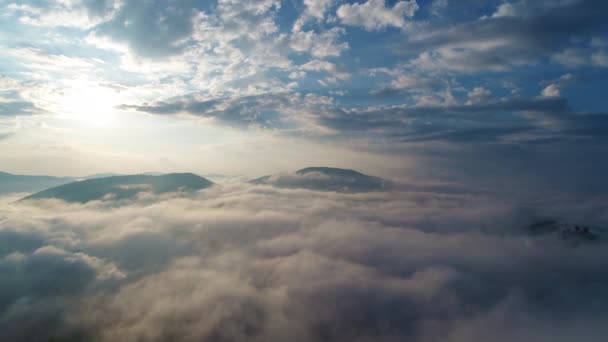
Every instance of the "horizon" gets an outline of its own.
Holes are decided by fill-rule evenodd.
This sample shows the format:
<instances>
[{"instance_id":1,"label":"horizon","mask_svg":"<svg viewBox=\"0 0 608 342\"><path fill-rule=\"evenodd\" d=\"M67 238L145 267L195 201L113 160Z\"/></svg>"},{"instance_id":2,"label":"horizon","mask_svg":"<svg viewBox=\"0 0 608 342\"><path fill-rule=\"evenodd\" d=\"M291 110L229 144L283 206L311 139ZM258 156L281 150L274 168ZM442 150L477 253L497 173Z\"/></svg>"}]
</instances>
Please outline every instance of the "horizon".
<instances>
[{"instance_id":1,"label":"horizon","mask_svg":"<svg viewBox=\"0 0 608 342\"><path fill-rule=\"evenodd\" d=\"M211 177L216 176L225 177L253 177L244 174L232 174L196 172L185 170L180 171L178 170L166 172L151 171L147 171L132 173L123 173L108 171L110 172L101 172L76 176L44 174L27 174L7 172L4 170L0 170L0 173L5 173L17 176L42 176L76 178L85 178L95 176L104 176L108 175L108 177L115 176L138 175L155 175L174 174L189 173L204 177L207 176ZM307 166L294 170L277 170L271 174L294 172L310 168L327 168L347 170L351 170L344 167L336 167L324 165L324 166L317 165L315 166ZM364 174L371 175L368 173L361 170L353 170ZM269 174L264 174L262 176L266 176ZM255 178L258 176L252 176Z\"/></svg>"}]
</instances>

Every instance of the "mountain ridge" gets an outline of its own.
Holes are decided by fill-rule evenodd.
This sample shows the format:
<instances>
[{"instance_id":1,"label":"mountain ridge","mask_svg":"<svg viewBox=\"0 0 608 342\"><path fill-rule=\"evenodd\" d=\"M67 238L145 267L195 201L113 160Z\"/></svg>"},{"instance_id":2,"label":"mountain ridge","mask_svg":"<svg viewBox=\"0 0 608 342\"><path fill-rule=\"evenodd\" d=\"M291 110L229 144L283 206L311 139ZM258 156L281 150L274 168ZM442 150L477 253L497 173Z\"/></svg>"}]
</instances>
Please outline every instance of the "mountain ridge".
<instances>
[{"instance_id":1,"label":"mountain ridge","mask_svg":"<svg viewBox=\"0 0 608 342\"><path fill-rule=\"evenodd\" d=\"M71 202L76 202L85 203L93 200L106 199L126 199L131 198L144 191L149 191L158 194L180 191L191 192L203 189L214 185L214 183L200 176L190 173L171 173L160 175L150 175L144 174L113 176L87 179L73 182L46 189L20 199L25 200L55 198Z\"/></svg>"},{"instance_id":2,"label":"mountain ridge","mask_svg":"<svg viewBox=\"0 0 608 342\"><path fill-rule=\"evenodd\" d=\"M21 175L0 171L0 194L9 193L28 192L39 191L51 187L53 187L75 181L77 179L73 177L59 177L40 175Z\"/></svg>"},{"instance_id":3,"label":"mountain ridge","mask_svg":"<svg viewBox=\"0 0 608 342\"><path fill-rule=\"evenodd\" d=\"M248 183L258 185L269 185L281 188L298 188L321 191L331 191L347 193L368 192L389 190L393 186L390 181L377 177L364 174L356 170L321 166L303 168L292 173L282 173L271 175L267 175L250 180Z\"/></svg>"}]
</instances>

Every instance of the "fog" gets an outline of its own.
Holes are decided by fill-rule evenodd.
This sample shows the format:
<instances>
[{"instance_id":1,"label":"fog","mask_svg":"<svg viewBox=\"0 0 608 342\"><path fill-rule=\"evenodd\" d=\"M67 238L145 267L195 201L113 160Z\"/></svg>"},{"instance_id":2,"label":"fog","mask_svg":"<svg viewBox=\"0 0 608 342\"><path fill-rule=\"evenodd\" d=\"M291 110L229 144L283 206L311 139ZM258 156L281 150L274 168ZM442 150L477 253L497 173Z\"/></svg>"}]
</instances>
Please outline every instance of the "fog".
<instances>
[{"instance_id":1,"label":"fog","mask_svg":"<svg viewBox=\"0 0 608 342\"><path fill-rule=\"evenodd\" d=\"M605 271L608 254L600 224L607 222L606 202L586 203L553 200L524 205L493 195L400 191L348 194L255 186L236 182L203 190L191 197L142 194L135 200L90 202L86 204L70 204L56 200L13 202L14 197L3 198L0 216L0 329L7 340L46 341L50 338L110 341L120 340L141 341L175 340L192 341L483 341L569 341L576 339L598 342L606 332L605 322L608 317L608 276ZM568 222L589 221L599 240L571 243L552 232L532 236L524 228L536 220L555 216Z\"/></svg>"}]
</instances>

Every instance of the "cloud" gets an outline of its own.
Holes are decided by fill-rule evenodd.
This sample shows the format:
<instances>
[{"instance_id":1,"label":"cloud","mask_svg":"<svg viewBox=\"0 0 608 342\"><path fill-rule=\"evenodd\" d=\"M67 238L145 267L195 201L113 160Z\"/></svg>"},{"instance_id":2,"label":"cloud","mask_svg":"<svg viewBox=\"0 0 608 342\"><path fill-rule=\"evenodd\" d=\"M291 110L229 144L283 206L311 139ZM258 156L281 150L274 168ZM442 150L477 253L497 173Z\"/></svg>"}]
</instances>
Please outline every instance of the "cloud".
<instances>
[{"instance_id":1,"label":"cloud","mask_svg":"<svg viewBox=\"0 0 608 342\"><path fill-rule=\"evenodd\" d=\"M443 12L447 9L448 5L448 0L433 0L428 6L428 11L434 16L438 17L442 17L443 16Z\"/></svg>"},{"instance_id":2,"label":"cloud","mask_svg":"<svg viewBox=\"0 0 608 342\"><path fill-rule=\"evenodd\" d=\"M419 7L416 0L403 1L399 1L391 8L387 8L384 0L369 0L363 3L345 4L340 6L337 10L336 15L344 25L362 26L368 31L384 29L389 26L405 29L407 23L404 17L412 18Z\"/></svg>"},{"instance_id":3,"label":"cloud","mask_svg":"<svg viewBox=\"0 0 608 342\"><path fill-rule=\"evenodd\" d=\"M44 113L44 110L38 107L35 103L24 98L23 93L28 91L28 85L11 78L0 76L0 117L5 116L31 115Z\"/></svg>"},{"instance_id":4,"label":"cloud","mask_svg":"<svg viewBox=\"0 0 608 342\"><path fill-rule=\"evenodd\" d=\"M577 121L578 117L566 118L565 113L570 112L567 102L561 98L525 98L493 99L485 90L471 91L471 96L475 101L468 100L467 104L438 104L406 106L384 106L348 109L344 108L316 112L319 124L340 132L369 132L384 137L398 138L414 141L441 140L446 139L453 142L463 141L467 139L497 141L514 134L538 130L555 133L558 128L555 124L564 120ZM538 122L549 117L554 120L553 125L543 126ZM525 113L542 113L542 116L522 115ZM535 138L535 133L528 138ZM597 119L602 120L600 115Z\"/></svg>"},{"instance_id":5,"label":"cloud","mask_svg":"<svg viewBox=\"0 0 608 342\"><path fill-rule=\"evenodd\" d=\"M549 84L541 91L541 95L545 97L557 97L561 96L561 90L562 90L580 81L581 77L578 77L570 73L566 73L556 79L549 81L547 81L541 83ZM585 76L584 78L589 78Z\"/></svg>"},{"instance_id":6,"label":"cloud","mask_svg":"<svg viewBox=\"0 0 608 342\"><path fill-rule=\"evenodd\" d=\"M303 2L306 7L307 14L321 20L324 18L325 14L329 7L333 4L333 0L304 0Z\"/></svg>"},{"instance_id":7,"label":"cloud","mask_svg":"<svg viewBox=\"0 0 608 342\"><path fill-rule=\"evenodd\" d=\"M575 0L577 1L553 2L549 1L506 3L499 6L494 16L479 19L455 25L426 25L410 31L408 39L400 48L404 54L418 53L419 57L411 62L412 66L429 71L439 70L446 71L472 73L484 71L505 71L517 66L534 64L548 57L556 56L557 60L573 59L560 56L562 49L569 47L574 39L585 39L588 33L601 25L602 20L597 11L606 8L606 2L591 0Z\"/></svg>"},{"instance_id":8,"label":"cloud","mask_svg":"<svg viewBox=\"0 0 608 342\"><path fill-rule=\"evenodd\" d=\"M266 126L271 127L276 125L280 126L282 120L288 119L281 116L280 113L288 110L288 106L297 104L301 102L298 96L286 93L278 94L265 94L249 96L212 99L198 99L195 95L172 99L168 101L137 105L125 105L121 106L122 109L139 111L154 114L166 115L187 114L213 119L225 124L244 127L251 126Z\"/></svg>"},{"instance_id":9,"label":"cloud","mask_svg":"<svg viewBox=\"0 0 608 342\"><path fill-rule=\"evenodd\" d=\"M542 96L549 97L559 97L560 95L560 91L557 85L553 84L550 84L542 90Z\"/></svg>"},{"instance_id":10,"label":"cloud","mask_svg":"<svg viewBox=\"0 0 608 342\"><path fill-rule=\"evenodd\" d=\"M467 94L468 99L466 104L469 105L487 102L491 100L492 98L492 93L487 89L483 87L475 87L474 89Z\"/></svg>"},{"instance_id":11,"label":"cloud","mask_svg":"<svg viewBox=\"0 0 608 342\"><path fill-rule=\"evenodd\" d=\"M7 281L0 283L0 325L11 340L47 340L51 337L104 340L283 340L291 338L301 341L336 340L377 341L442 339L456 342L473 339L512 340L549 340L561 334L596 339L604 333L608 303L603 295L608 279L603 271L607 251L604 240L572 246L556 233L530 237L523 228L537 218L559 216L574 222L583 220L603 235L597 226L607 224L605 201L580 203L575 197L566 202L548 198L524 209L509 200L472 193L455 194L421 191L344 194L232 184L202 191L195 198L161 197L136 201L117 207L110 203L68 204L54 200L3 205L0 211L0 272Z\"/></svg>"},{"instance_id":12,"label":"cloud","mask_svg":"<svg viewBox=\"0 0 608 342\"><path fill-rule=\"evenodd\" d=\"M31 102L27 101L6 101L8 102L0 101L0 116L9 116L26 115L30 115L35 114L43 112Z\"/></svg>"},{"instance_id":13,"label":"cloud","mask_svg":"<svg viewBox=\"0 0 608 342\"><path fill-rule=\"evenodd\" d=\"M590 46L582 48L567 48L553 55L552 60L569 68L580 68L585 66L608 67L608 57L605 47L602 46L598 47L594 46L593 41L591 41Z\"/></svg>"},{"instance_id":14,"label":"cloud","mask_svg":"<svg viewBox=\"0 0 608 342\"><path fill-rule=\"evenodd\" d=\"M340 37L346 32L343 28L336 27L317 33L311 30L309 31L303 31L298 23L296 22L290 38L289 46L295 51L300 52L306 52L315 57L326 57L331 56L336 57L341 55L341 53L349 48L349 44L346 42L339 42Z\"/></svg>"},{"instance_id":15,"label":"cloud","mask_svg":"<svg viewBox=\"0 0 608 342\"><path fill-rule=\"evenodd\" d=\"M604 67L608 67L608 53L605 49L600 51L596 52L591 56L593 65L596 65Z\"/></svg>"},{"instance_id":16,"label":"cloud","mask_svg":"<svg viewBox=\"0 0 608 342\"><path fill-rule=\"evenodd\" d=\"M607 120L605 114L573 111L566 99L548 91L557 86L563 87L572 82L574 76L566 74L545 87L544 96L506 98L494 96L485 88L477 87L470 91L465 102L461 102L453 98L444 99L438 104L434 98L415 105L372 106L365 108L342 106L329 96L312 93L273 93L250 96L207 99L197 94L156 102L131 105L121 105L121 109L132 110L159 115L191 115L208 119L227 126L271 129L276 134L294 134L296 130L321 139L340 139L356 134L373 145L378 145L378 141L391 141L397 143L420 142L473 143L499 143L523 145L560 140L577 144L589 138L604 139L608 130L604 130ZM339 72L331 62L318 61L299 67L308 72L317 70Z\"/></svg>"},{"instance_id":17,"label":"cloud","mask_svg":"<svg viewBox=\"0 0 608 342\"><path fill-rule=\"evenodd\" d=\"M163 57L181 52L186 45L187 40L193 31L195 16L197 12L193 7L193 1L183 1L176 3L169 1L138 3L140 2L128 1L123 3L117 12L113 15L111 20L100 24L96 27L93 34L100 37L108 37L117 42L125 43L138 54L147 57Z\"/></svg>"},{"instance_id":18,"label":"cloud","mask_svg":"<svg viewBox=\"0 0 608 342\"><path fill-rule=\"evenodd\" d=\"M7 10L17 14L20 22L29 25L48 27L66 27L86 29L90 28L112 17L114 11L119 7L119 3L112 0L75 0L71 1L51 0L52 1L38 2L31 4L24 4L8 3Z\"/></svg>"},{"instance_id":19,"label":"cloud","mask_svg":"<svg viewBox=\"0 0 608 342\"><path fill-rule=\"evenodd\" d=\"M345 41L340 41L346 32L344 28L335 26L327 29L323 28L317 30L313 29L306 30L305 27L311 19L315 19L318 24L325 18L325 14L329 8L333 5L334 0L304 0L302 4L306 7L298 19L294 22L289 40L289 47L295 51L301 53L305 52L316 58L333 57L339 57L343 51L350 49L349 43Z\"/></svg>"},{"instance_id":20,"label":"cloud","mask_svg":"<svg viewBox=\"0 0 608 342\"><path fill-rule=\"evenodd\" d=\"M302 70L307 71L316 71L320 72L321 71L326 72L335 77L341 80L347 80L351 78L351 74L347 71L335 64L327 61L315 60L306 63L298 67Z\"/></svg>"}]
</instances>

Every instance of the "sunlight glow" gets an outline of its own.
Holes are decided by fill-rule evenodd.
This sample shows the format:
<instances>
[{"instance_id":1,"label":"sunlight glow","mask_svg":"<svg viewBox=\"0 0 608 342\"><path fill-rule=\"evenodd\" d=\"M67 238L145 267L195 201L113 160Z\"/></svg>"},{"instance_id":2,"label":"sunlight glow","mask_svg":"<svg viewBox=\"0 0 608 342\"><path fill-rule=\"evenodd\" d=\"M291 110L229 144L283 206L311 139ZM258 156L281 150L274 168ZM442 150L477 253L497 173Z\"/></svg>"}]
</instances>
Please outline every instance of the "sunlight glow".
<instances>
[{"instance_id":1,"label":"sunlight glow","mask_svg":"<svg viewBox=\"0 0 608 342\"><path fill-rule=\"evenodd\" d=\"M101 86L95 83L87 81L78 81L71 84L64 90L59 102L60 110L67 118L74 119L90 124L99 125L107 124L113 121L115 116L115 106L120 105L120 94L116 91L110 88Z\"/></svg>"}]
</instances>

